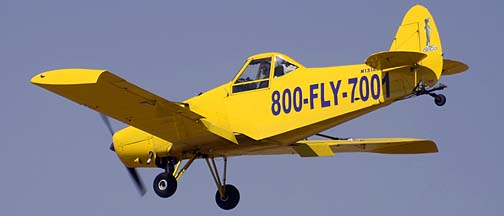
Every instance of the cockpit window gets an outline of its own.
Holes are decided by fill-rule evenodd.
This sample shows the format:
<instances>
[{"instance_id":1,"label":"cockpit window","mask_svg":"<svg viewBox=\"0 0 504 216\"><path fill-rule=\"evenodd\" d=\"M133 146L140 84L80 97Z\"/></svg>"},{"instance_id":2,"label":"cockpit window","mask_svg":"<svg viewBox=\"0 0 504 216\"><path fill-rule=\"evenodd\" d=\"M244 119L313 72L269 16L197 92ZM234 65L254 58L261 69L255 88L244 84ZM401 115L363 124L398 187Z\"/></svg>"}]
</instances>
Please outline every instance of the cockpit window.
<instances>
[{"instance_id":1,"label":"cockpit window","mask_svg":"<svg viewBox=\"0 0 504 216\"><path fill-rule=\"evenodd\" d=\"M239 92L256 89L264 88L268 87L271 67L271 58L264 58L260 59L257 59L250 61L246 68L240 76L236 81L233 86L233 92Z\"/></svg>"},{"instance_id":2,"label":"cockpit window","mask_svg":"<svg viewBox=\"0 0 504 216\"><path fill-rule=\"evenodd\" d=\"M279 77L284 75L288 73L297 69L299 67L297 66L278 56L277 56L275 60L275 66L274 77Z\"/></svg>"}]
</instances>

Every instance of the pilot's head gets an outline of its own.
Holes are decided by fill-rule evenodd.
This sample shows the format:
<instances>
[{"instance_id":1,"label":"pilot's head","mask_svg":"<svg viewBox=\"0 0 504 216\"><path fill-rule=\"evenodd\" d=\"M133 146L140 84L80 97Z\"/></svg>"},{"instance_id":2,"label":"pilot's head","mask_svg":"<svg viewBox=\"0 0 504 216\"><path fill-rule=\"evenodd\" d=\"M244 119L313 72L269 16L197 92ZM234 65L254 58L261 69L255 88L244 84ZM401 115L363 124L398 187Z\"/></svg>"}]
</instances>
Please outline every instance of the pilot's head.
<instances>
[{"instance_id":1,"label":"pilot's head","mask_svg":"<svg viewBox=\"0 0 504 216\"><path fill-rule=\"evenodd\" d=\"M259 69L260 71L264 71L268 70L269 66L270 65L266 62L261 62L263 63L260 63Z\"/></svg>"}]
</instances>

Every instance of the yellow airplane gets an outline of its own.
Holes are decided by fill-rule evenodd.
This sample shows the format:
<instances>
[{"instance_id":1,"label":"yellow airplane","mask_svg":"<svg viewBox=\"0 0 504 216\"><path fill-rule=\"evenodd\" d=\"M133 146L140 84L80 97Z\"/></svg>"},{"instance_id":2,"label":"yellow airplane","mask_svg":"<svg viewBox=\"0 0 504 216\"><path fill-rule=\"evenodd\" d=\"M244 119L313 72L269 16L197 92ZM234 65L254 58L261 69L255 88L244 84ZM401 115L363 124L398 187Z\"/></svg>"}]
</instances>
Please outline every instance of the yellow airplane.
<instances>
[{"instance_id":1,"label":"yellow airplane","mask_svg":"<svg viewBox=\"0 0 504 216\"><path fill-rule=\"evenodd\" d=\"M231 156L296 154L302 157L315 157L330 156L342 152L363 152L393 154L437 153L437 146L432 140L407 138L376 138L354 139L333 137L319 133L345 122L398 101L421 95L433 96L436 105L441 106L446 102L445 96L433 92L446 88L443 84L436 85L442 76L465 72L469 67L460 62L443 58L442 46L436 25L432 16L425 7L416 4L406 14L393 40L390 50L369 55L364 64L319 68L308 68L284 54L273 52L254 55L249 58L234 78L229 82L182 102L169 101L141 88L106 70L78 69L61 69L44 72L33 77L32 83L99 112L113 136L113 145L109 148L114 151L128 170L141 194L145 194L145 188L135 169L140 166L165 169L154 178L153 187L156 194L164 198L172 196L177 188L177 183L195 159L205 159L217 187L215 198L218 206L226 210L233 209L239 203L240 195L236 187L226 182L227 158ZM131 126L114 133L105 114ZM223 158L223 175L221 180L214 158ZM306 139L314 134L327 138L322 140Z\"/></svg>"}]
</instances>

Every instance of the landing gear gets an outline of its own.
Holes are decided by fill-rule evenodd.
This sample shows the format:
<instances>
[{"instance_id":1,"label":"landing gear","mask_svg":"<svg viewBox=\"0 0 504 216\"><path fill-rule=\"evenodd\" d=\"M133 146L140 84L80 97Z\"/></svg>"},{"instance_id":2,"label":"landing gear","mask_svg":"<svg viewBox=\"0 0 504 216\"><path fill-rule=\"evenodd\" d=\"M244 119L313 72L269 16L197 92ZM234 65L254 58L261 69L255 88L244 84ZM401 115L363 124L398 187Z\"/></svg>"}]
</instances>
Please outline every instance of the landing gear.
<instances>
[{"instance_id":1,"label":"landing gear","mask_svg":"<svg viewBox=\"0 0 504 216\"><path fill-rule=\"evenodd\" d=\"M234 208L238 205L240 198L240 194L237 188L230 184L226 184L227 164L227 158L224 156L224 162L223 179L221 180L214 158L202 154L196 153L185 164L179 171L179 169L181 162L175 158L156 158L156 164L157 166L165 169L165 171L157 175L153 182L153 188L155 192L159 197L166 198L171 197L176 191L178 181L196 158L201 157L205 159L214 180L217 187L215 198L217 205L224 210L230 210Z\"/></svg>"},{"instance_id":2,"label":"landing gear","mask_svg":"<svg viewBox=\"0 0 504 216\"><path fill-rule=\"evenodd\" d=\"M225 193L225 197L222 197L218 189L215 196L215 198L216 202L219 207L225 210L229 210L232 209L237 206L238 202L239 202L240 196L238 189L235 186L228 184L227 185L223 185L223 189Z\"/></svg>"},{"instance_id":3,"label":"landing gear","mask_svg":"<svg viewBox=\"0 0 504 216\"><path fill-rule=\"evenodd\" d=\"M442 94L438 94L434 96L432 97L434 97L434 101L437 106L443 106L446 102L446 97Z\"/></svg>"},{"instance_id":4,"label":"landing gear","mask_svg":"<svg viewBox=\"0 0 504 216\"><path fill-rule=\"evenodd\" d=\"M217 186L217 191L215 197L216 202L218 206L224 210L230 210L236 207L239 202L240 196L238 189L234 185L226 184L227 164L227 159L228 158L224 157L224 170L223 181L221 182L215 162L214 158L208 159L210 158L205 158L206 161L213 178ZM210 159L211 161L213 163L210 163Z\"/></svg>"},{"instance_id":5,"label":"landing gear","mask_svg":"<svg viewBox=\"0 0 504 216\"><path fill-rule=\"evenodd\" d=\"M199 155L195 155L185 163L184 167L179 171L179 169L181 162L174 158L165 158L158 161L155 163L160 167L164 167L166 171L157 175L153 182L153 188L155 192L159 197L166 198L171 197L176 192L178 181L195 159Z\"/></svg>"},{"instance_id":6,"label":"landing gear","mask_svg":"<svg viewBox=\"0 0 504 216\"><path fill-rule=\"evenodd\" d=\"M433 97L434 99L434 101L437 106L441 106L445 105L446 101L446 97L442 94L437 94L433 92L435 91L442 90L447 87L446 85L442 84L440 84L440 85L431 89L426 89L426 86L424 85L420 85L415 92L415 95L418 96L427 94Z\"/></svg>"},{"instance_id":7,"label":"landing gear","mask_svg":"<svg viewBox=\"0 0 504 216\"><path fill-rule=\"evenodd\" d=\"M158 174L154 180L153 185L153 187L155 192L158 196L163 198L167 198L171 196L176 192L177 186L177 182L176 178L170 173L164 172L159 174Z\"/></svg>"}]
</instances>

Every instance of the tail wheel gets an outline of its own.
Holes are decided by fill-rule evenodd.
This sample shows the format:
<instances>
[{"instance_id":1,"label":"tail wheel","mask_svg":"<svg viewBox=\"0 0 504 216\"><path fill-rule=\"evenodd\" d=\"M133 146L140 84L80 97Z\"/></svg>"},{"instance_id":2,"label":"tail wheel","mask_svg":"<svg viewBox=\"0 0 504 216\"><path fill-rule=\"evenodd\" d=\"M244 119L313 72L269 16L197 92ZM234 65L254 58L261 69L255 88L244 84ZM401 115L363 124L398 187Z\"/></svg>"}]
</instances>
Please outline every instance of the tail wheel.
<instances>
[{"instance_id":1,"label":"tail wheel","mask_svg":"<svg viewBox=\"0 0 504 216\"><path fill-rule=\"evenodd\" d=\"M225 210L230 210L236 207L239 202L240 198L240 195L238 190L235 186L228 184L223 186L224 191L224 197L221 197L219 191L217 191L215 197L217 205L221 208Z\"/></svg>"},{"instance_id":2,"label":"tail wheel","mask_svg":"<svg viewBox=\"0 0 504 216\"><path fill-rule=\"evenodd\" d=\"M437 106L441 106L445 105L446 101L446 97L442 94L436 94L438 95L434 96L434 101Z\"/></svg>"},{"instance_id":3,"label":"tail wheel","mask_svg":"<svg viewBox=\"0 0 504 216\"><path fill-rule=\"evenodd\" d=\"M170 173L163 172L163 173L158 174L154 180L153 184L153 188L155 192L158 196L163 198L167 198L171 196L176 192L177 186L177 181L174 176Z\"/></svg>"}]
</instances>

